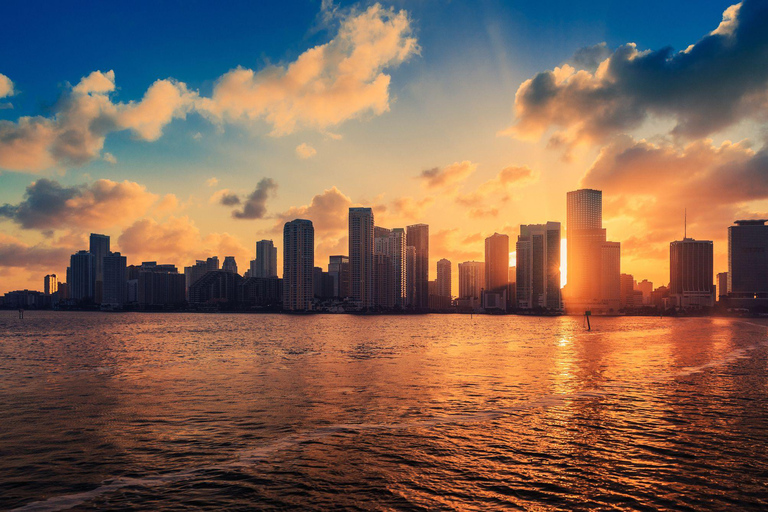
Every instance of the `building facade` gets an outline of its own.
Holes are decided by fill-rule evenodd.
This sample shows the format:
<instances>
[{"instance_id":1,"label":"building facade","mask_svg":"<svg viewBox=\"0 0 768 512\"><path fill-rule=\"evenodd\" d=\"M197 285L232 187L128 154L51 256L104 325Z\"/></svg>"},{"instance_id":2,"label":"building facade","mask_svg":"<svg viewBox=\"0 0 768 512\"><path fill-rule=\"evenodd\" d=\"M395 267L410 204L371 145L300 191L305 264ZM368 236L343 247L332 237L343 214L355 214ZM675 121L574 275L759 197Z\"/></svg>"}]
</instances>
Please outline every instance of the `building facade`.
<instances>
[{"instance_id":1,"label":"building facade","mask_svg":"<svg viewBox=\"0 0 768 512\"><path fill-rule=\"evenodd\" d=\"M350 278L351 298L357 307L365 309L374 306L374 284L373 265L374 243L374 216L371 208L360 207L349 209L349 244Z\"/></svg>"},{"instance_id":2,"label":"building facade","mask_svg":"<svg viewBox=\"0 0 768 512\"><path fill-rule=\"evenodd\" d=\"M251 268L250 277L267 278L278 277L277 268L277 250L272 240L262 240L256 242L256 257Z\"/></svg>"},{"instance_id":3,"label":"building facade","mask_svg":"<svg viewBox=\"0 0 768 512\"><path fill-rule=\"evenodd\" d=\"M406 227L406 242L407 246L414 247L413 278L412 276L413 288L413 297L412 306L418 310L426 310L429 306L429 226L426 224L414 224Z\"/></svg>"},{"instance_id":4,"label":"building facade","mask_svg":"<svg viewBox=\"0 0 768 512\"><path fill-rule=\"evenodd\" d=\"M728 267L727 292L729 299L739 300L744 305L760 300L763 305L768 304L768 259L768 228L765 224L767 220L737 220L734 226L728 227Z\"/></svg>"},{"instance_id":5,"label":"building facade","mask_svg":"<svg viewBox=\"0 0 768 512\"><path fill-rule=\"evenodd\" d=\"M307 311L312 309L314 290L313 283L314 261L314 229L311 221L302 219L296 219L285 224L284 229L283 296L283 309L290 311Z\"/></svg>"},{"instance_id":6,"label":"building facade","mask_svg":"<svg viewBox=\"0 0 768 512\"><path fill-rule=\"evenodd\" d=\"M529 309L542 308L554 310L561 310L560 272L561 227L559 222L547 222L546 224L532 225L520 225L520 233L516 246L516 284L517 306L522 309Z\"/></svg>"},{"instance_id":7,"label":"building facade","mask_svg":"<svg viewBox=\"0 0 768 512\"><path fill-rule=\"evenodd\" d=\"M713 242L685 238L681 241L674 241L670 243L670 281L669 292L675 306L683 309L703 307L710 307L714 305L713 265Z\"/></svg>"}]
</instances>

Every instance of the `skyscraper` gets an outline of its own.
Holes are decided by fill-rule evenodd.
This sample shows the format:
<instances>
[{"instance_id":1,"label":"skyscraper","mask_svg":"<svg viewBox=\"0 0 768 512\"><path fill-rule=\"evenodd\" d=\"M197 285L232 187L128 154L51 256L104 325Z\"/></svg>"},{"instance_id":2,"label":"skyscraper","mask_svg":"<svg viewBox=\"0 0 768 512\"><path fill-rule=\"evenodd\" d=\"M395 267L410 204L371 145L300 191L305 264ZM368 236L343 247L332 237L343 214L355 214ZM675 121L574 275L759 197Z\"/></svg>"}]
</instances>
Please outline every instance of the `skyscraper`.
<instances>
[{"instance_id":1,"label":"skyscraper","mask_svg":"<svg viewBox=\"0 0 768 512\"><path fill-rule=\"evenodd\" d=\"M567 258L568 280L565 296L566 308L576 312L585 309L599 309L608 310L617 309L620 305L620 243L606 241L606 231L602 226L602 194L601 190L581 189L567 193Z\"/></svg>"},{"instance_id":2,"label":"skyscraper","mask_svg":"<svg viewBox=\"0 0 768 512\"><path fill-rule=\"evenodd\" d=\"M685 309L692 307L710 307L714 305L713 266L713 242L685 238L681 241L674 241L670 243L670 296L677 307Z\"/></svg>"},{"instance_id":3,"label":"skyscraper","mask_svg":"<svg viewBox=\"0 0 768 512\"><path fill-rule=\"evenodd\" d=\"M388 278L389 288L394 302L394 306L403 307L406 305L406 300L407 292L406 287L407 283L406 268L406 239L405 230L401 228L387 229L375 226L374 231L375 236L374 241L374 254L382 254L387 256L390 260L390 271L391 275Z\"/></svg>"},{"instance_id":4,"label":"skyscraper","mask_svg":"<svg viewBox=\"0 0 768 512\"><path fill-rule=\"evenodd\" d=\"M251 269L251 277L257 277L266 278L277 277L277 249L274 245L272 240L261 240L256 243L256 256L255 263Z\"/></svg>"},{"instance_id":5,"label":"skyscraper","mask_svg":"<svg viewBox=\"0 0 768 512\"><path fill-rule=\"evenodd\" d=\"M314 291L313 287L314 257L314 229L311 220L297 219L286 223L284 227L283 300L283 309L291 311L306 311L312 308Z\"/></svg>"},{"instance_id":6,"label":"skyscraper","mask_svg":"<svg viewBox=\"0 0 768 512\"><path fill-rule=\"evenodd\" d=\"M234 256L226 256L222 266L222 270L233 273L237 273L237 266L236 261Z\"/></svg>"},{"instance_id":7,"label":"skyscraper","mask_svg":"<svg viewBox=\"0 0 768 512\"><path fill-rule=\"evenodd\" d=\"M94 276L94 297L97 304L101 303L103 282L103 259L110 251L110 237L102 234L90 233L90 248L89 252L94 255L94 263L95 267Z\"/></svg>"},{"instance_id":8,"label":"skyscraper","mask_svg":"<svg viewBox=\"0 0 768 512\"><path fill-rule=\"evenodd\" d=\"M405 301L407 307L415 308L415 298L416 288L415 284L416 264L416 248L410 245L406 245L406 302Z\"/></svg>"},{"instance_id":9,"label":"skyscraper","mask_svg":"<svg viewBox=\"0 0 768 512\"><path fill-rule=\"evenodd\" d=\"M429 291L428 287L429 277L429 226L425 224L417 224L415 225L407 226L406 240L407 246L414 247L413 288L413 307L420 310L426 310L429 306Z\"/></svg>"},{"instance_id":10,"label":"skyscraper","mask_svg":"<svg viewBox=\"0 0 768 512\"><path fill-rule=\"evenodd\" d=\"M57 292L58 288L57 276L54 274L50 274L45 276L44 281L44 295L51 295Z\"/></svg>"},{"instance_id":11,"label":"skyscraper","mask_svg":"<svg viewBox=\"0 0 768 512\"><path fill-rule=\"evenodd\" d=\"M126 303L127 297L126 257L117 252L109 252L103 259L103 292L101 304L117 308L121 307Z\"/></svg>"},{"instance_id":12,"label":"skyscraper","mask_svg":"<svg viewBox=\"0 0 768 512\"><path fill-rule=\"evenodd\" d=\"M520 225L520 233L516 246L516 290L518 307L523 309L544 308L556 310L561 308L560 279L560 262L561 228L559 222L547 222L546 224L532 225Z\"/></svg>"},{"instance_id":13,"label":"skyscraper","mask_svg":"<svg viewBox=\"0 0 768 512\"><path fill-rule=\"evenodd\" d=\"M480 299L482 292L485 288L485 266L483 262L470 261L458 264L459 292L459 299Z\"/></svg>"},{"instance_id":14,"label":"skyscraper","mask_svg":"<svg viewBox=\"0 0 768 512\"><path fill-rule=\"evenodd\" d=\"M509 237L504 234L494 233L493 235L485 239L485 277L486 291L499 292L506 290L508 284L509 254Z\"/></svg>"},{"instance_id":15,"label":"skyscraper","mask_svg":"<svg viewBox=\"0 0 768 512\"><path fill-rule=\"evenodd\" d=\"M349 209L349 244L350 276L351 298L359 308L369 308L373 306L374 284L373 265L374 243L374 216L371 208L357 207Z\"/></svg>"},{"instance_id":16,"label":"skyscraper","mask_svg":"<svg viewBox=\"0 0 768 512\"><path fill-rule=\"evenodd\" d=\"M341 299L349 297L350 289L350 277L349 260L348 256L340 255L335 255L329 257L328 272L333 280L333 293L334 297Z\"/></svg>"},{"instance_id":17,"label":"skyscraper","mask_svg":"<svg viewBox=\"0 0 768 512\"><path fill-rule=\"evenodd\" d=\"M436 294L441 297L451 297L452 295L451 262L447 259L443 258L437 262Z\"/></svg>"},{"instance_id":18,"label":"skyscraper","mask_svg":"<svg viewBox=\"0 0 768 512\"><path fill-rule=\"evenodd\" d=\"M765 305L768 298L768 228L765 224L767 220L736 220L735 225L728 228L728 262L727 291L729 299L733 299L746 306L754 305L758 299L763 299L760 304Z\"/></svg>"},{"instance_id":19,"label":"skyscraper","mask_svg":"<svg viewBox=\"0 0 768 512\"><path fill-rule=\"evenodd\" d=\"M87 251L79 251L71 256L68 277L69 290L71 298L77 301L88 302L93 302L94 298L95 274L95 270L94 255Z\"/></svg>"},{"instance_id":20,"label":"skyscraper","mask_svg":"<svg viewBox=\"0 0 768 512\"><path fill-rule=\"evenodd\" d=\"M207 258L207 260L196 260L196 264L184 268L185 281L186 285L187 293L192 284L193 284L204 276L207 272L219 270L219 261L217 256Z\"/></svg>"}]
</instances>

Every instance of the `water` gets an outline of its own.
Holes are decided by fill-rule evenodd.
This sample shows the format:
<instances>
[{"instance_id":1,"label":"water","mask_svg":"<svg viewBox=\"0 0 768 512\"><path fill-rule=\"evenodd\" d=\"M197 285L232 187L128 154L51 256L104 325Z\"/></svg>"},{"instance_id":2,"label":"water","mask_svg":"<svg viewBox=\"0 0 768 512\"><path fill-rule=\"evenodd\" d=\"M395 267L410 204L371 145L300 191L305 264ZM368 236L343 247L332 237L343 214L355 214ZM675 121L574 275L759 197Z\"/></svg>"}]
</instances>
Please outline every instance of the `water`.
<instances>
[{"instance_id":1,"label":"water","mask_svg":"<svg viewBox=\"0 0 768 512\"><path fill-rule=\"evenodd\" d=\"M68 313L28 311L23 321L13 312L0 312L0 509L22 510L305 509L694 509L725 510L768 508L768 327L757 321L714 319L593 318L593 332L585 332L580 318L431 316L397 317Z\"/></svg>"}]
</instances>

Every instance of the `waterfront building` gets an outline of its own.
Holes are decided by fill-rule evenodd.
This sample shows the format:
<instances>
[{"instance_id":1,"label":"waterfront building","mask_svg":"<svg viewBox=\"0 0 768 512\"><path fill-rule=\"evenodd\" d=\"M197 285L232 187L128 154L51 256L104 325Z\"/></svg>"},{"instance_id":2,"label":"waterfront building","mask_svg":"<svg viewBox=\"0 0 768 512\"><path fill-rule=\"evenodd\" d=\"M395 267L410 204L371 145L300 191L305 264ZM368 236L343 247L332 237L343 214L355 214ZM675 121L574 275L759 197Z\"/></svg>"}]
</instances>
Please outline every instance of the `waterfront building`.
<instances>
[{"instance_id":1,"label":"waterfront building","mask_svg":"<svg viewBox=\"0 0 768 512\"><path fill-rule=\"evenodd\" d=\"M685 238L681 241L674 241L670 243L670 280L669 293L675 307L683 309L703 307L710 307L714 305L713 267L713 242L689 238Z\"/></svg>"},{"instance_id":2,"label":"waterfront building","mask_svg":"<svg viewBox=\"0 0 768 512\"><path fill-rule=\"evenodd\" d=\"M717 274L716 279L716 292L718 297L717 301L722 301L728 297L728 272L722 272Z\"/></svg>"},{"instance_id":3,"label":"waterfront building","mask_svg":"<svg viewBox=\"0 0 768 512\"><path fill-rule=\"evenodd\" d=\"M374 303L373 298L374 293L373 272L374 237L374 216L371 208L363 207L349 208L349 244L350 278L351 298L357 307L365 309L372 307Z\"/></svg>"},{"instance_id":4,"label":"waterfront building","mask_svg":"<svg viewBox=\"0 0 768 512\"><path fill-rule=\"evenodd\" d=\"M407 246L414 247L414 251L413 274L412 278L413 286L413 297L412 306L418 310L425 310L429 308L428 299L429 293L428 289L429 275L429 226L426 224L414 224L406 227L406 240Z\"/></svg>"},{"instance_id":5,"label":"waterfront building","mask_svg":"<svg viewBox=\"0 0 768 512\"><path fill-rule=\"evenodd\" d=\"M481 296L482 292L485 288L485 267L484 262L469 261L458 264L459 294L459 299L470 299L479 300Z\"/></svg>"},{"instance_id":6,"label":"waterfront building","mask_svg":"<svg viewBox=\"0 0 768 512\"><path fill-rule=\"evenodd\" d=\"M329 257L328 272L333 281L333 296L339 299L344 299L350 296L350 269L348 256L342 255L334 255Z\"/></svg>"},{"instance_id":7,"label":"waterfront building","mask_svg":"<svg viewBox=\"0 0 768 512\"><path fill-rule=\"evenodd\" d=\"M522 309L545 308L555 310L561 309L560 278L560 262L561 228L559 222L547 222L546 224L530 225L521 225L516 248L516 271L515 288L517 299L517 306Z\"/></svg>"},{"instance_id":8,"label":"waterfront building","mask_svg":"<svg viewBox=\"0 0 768 512\"><path fill-rule=\"evenodd\" d=\"M83 302L94 302L95 272L94 254L83 250L72 255L70 259L70 264L68 272L68 282L70 286L70 297L76 301Z\"/></svg>"},{"instance_id":9,"label":"waterfront building","mask_svg":"<svg viewBox=\"0 0 768 512\"><path fill-rule=\"evenodd\" d=\"M651 305L651 295L653 291L653 283L644 278L644 280L636 284L635 289L642 292L643 299L642 301L643 305Z\"/></svg>"},{"instance_id":10,"label":"waterfront building","mask_svg":"<svg viewBox=\"0 0 768 512\"><path fill-rule=\"evenodd\" d=\"M507 289L509 275L509 237L504 234L494 233L493 235L485 239L485 277L486 291L496 292Z\"/></svg>"},{"instance_id":11,"label":"waterfront building","mask_svg":"<svg viewBox=\"0 0 768 512\"><path fill-rule=\"evenodd\" d=\"M46 296L50 296L58 291L58 287L57 276L54 274L49 274L44 277L44 293Z\"/></svg>"},{"instance_id":12,"label":"waterfront building","mask_svg":"<svg viewBox=\"0 0 768 512\"><path fill-rule=\"evenodd\" d=\"M757 305L768 306L768 228L765 224L767 220L736 220L735 225L728 228L728 265L727 292L729 299L736 305L743 307L748 307Z\"/></svg>"},{"instance_id":13,"label":"waterfront building","mask_svg":"<svg viewBox=\"0 0 768 512\"><path fill-rule=\"evenodd\" d=\"M103 275L102 296L101 305L116 308L120 308L126 303L127 297L126 257L117 252L110 252L102 258L103 262Z\"/></svg>"},{"instance_id":14,"label":"waterfront building","mask_svg":"<svg viewBox=\"0 0 768 512\"><path fill-rule=\"evenodd\" d=\"M451 262L444 258L437 262L436 294L440 297L452 297L452 277Z\"/></svg>"},{"instance_id":15,"label":"waterfront building","mask_svg":"<svg viewBox=\"0 0 768 512\"><path fill-rule=\"evenodd\" d=\"M191 266L185 267L184 272L187 291L194 283L208 272L211 271L219 270L219 261L217 256L207 258L207 260L196 260L195 264Z\"/></svg>"},{"instance_id":16,"label":"waterfront building","mask_svg":"<svg viewBox=\"0 0 768 512\"><path fill-rule=\"evenodd\" d=\"M236 261L234 256L226 256L222 265L222 270L233 273L238 273Z\"/></svg>"},{"instance_id":17,"label":"waterfront building","mask_svg":"<svg viewBox=\"0 0 768 512\"><path fill-rule=\"evenodd\" d=\"M131 278L128 282L135 281L135 292L128 291L130 296L135 293L135 299L130 297L144 309L160 309L181 307L185 302L185 295L186 275L178 273L177 269L174 265L168 264L157 265L156 262L143 262L141 266L129 272Z\"/></svg>"},{"instance_id":18,"label":"waterfront building","mask_svg":"<svg viewBox=\"0 0 768 512\"><path fill-rule=\"evenodd\" d=\"M311 220L297 219L286 223L284 227L283 300L283 309L290 311L307 311L312 309L314 290L313 284L314 260L314 229Z\"/></svg>"},{"instance_id":19,"label":"waterfront building","mask_svg":"<svg viewBox=\"0 0 768 512\"><path fill-rule=\"evenodd\" d=\"M267 278L278 277L277 268L277 250L272 240L261 240L256 243L256 259L252 261L250 277L254 277Z\"/></svg>"},{"instance_id":20,"label":"waterfront building","mask_svg":"<svg viewBox=\"0 0 768 512\"><path fill-rule=\"evenodd\" d=\"M238 288L243 279L239 274L221 270L213 270L208 272L189 287L189 304L213 306L217 308L232 308L237 304L238 296Z\"/></svg>"},{"instance_id":21,"label":"waterfront building","mask_svg":"<svg viewBox=\"0 0 768 512\"><path fill-rule=\"evenodd\" d=\"M416 302L415 298L416 292L415 276L416 272L416 248L408 245L406 247L406 307L416 308Z\"/></svg>"},{"instance_id":22,"label":"waterfront building","mask_svg":"<svg viewBox=\"0 0 768 512\"><path fill-rule=\"evenodd\" d=\"M106 235L91 233L89 240L89 251L94 257L94 299L97 304L101 303L103 290L103 258L108 255L110 251L110 237Z\"/></svg>"}]
</instances>

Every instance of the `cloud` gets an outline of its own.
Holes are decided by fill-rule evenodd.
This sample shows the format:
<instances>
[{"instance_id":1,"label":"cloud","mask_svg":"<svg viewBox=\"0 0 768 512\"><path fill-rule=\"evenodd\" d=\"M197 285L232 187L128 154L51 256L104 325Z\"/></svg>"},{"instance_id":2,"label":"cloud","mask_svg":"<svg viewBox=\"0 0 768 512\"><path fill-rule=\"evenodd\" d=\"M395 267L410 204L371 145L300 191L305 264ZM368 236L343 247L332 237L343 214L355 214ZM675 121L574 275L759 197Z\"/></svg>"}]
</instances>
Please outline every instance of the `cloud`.
<instances>
[{"instance_id":1,"label":"cloud","mask_svg":"<svg viewBox=\"0 0 768 512\"><path fill-rule=\"evenodd\" d=\"M518 87L515 99L516 124L505 132L516 137L537 139L551 128L558 128L551 141L564 145L605 142L618 133L638 128L649 118L670 119L676 124L671 133L677 137L695 138L718 132L745 119L765 120L768 113L768 34L764 29L768 21L768 3L760 0L746 0L726 10L721 25L684 51L676 52L669 47L653 51L640 51L634 43L628 43L616 49L594 69L590 60L602 52L600 48L581 50L573 61L581 70L568 64L538 74Z\"/></svg>"},{"instance_id":2,"label":"cloud","mask_svg":"<svg viewBox=\"0 0 768 512\"><path fill-rule=\"evenodd\" d=\"M298 157L302 159L308 159L316 155L317 151L312 147L305 143L301 143L303 144L298 145L295 150Z\"/></svg>"},{"instance_id":3,"label":"cloud","mask_svg":"<svg viewBox=\"0 0 768 512\"><path fill-rule=\"evenodd\" d=\"M461 182L476 170L477 165L469 161L456 162L443 168L436 167L422 171L420 175L423 185L429 188L447 187Z\"/></svg>"},{"instance_id":4,"label":"cloud","mask_svg":"<svg viewBox=\"0 0 768 512\"><path fill-rule=\"evenodd\" d=\"M434 204L434 198L428 197L418 200L417 200L412 197L401 197L392 201L393 213L407 219L417 219L423 216L425 210Z\"/></svg>"},{"instance_id":5,"label":"cloud","mask_svg":"<svg viewBox=\"0 0 768 512\"><path fill-rule=\"evenodd\" d=\"M270 194L274 195L278 185L270 178L264 178L259 181L256 188L243 202L243 208L240 210L234 210L232 213L233 218L242 219L262 219L266 214L266 203ZM221 204L240 204L239 198L231 194L221 196Z\"/></svg>"},{"instance_id":6,"label":"cloud","mask_svg":"<svg viewBox=\"0 0 768 512\"><path fill-rule=\"evenodd\" d=\"M430 260L435 261L445 257L455 263L471 260L475 260L482 261L484 256L482 250L467 250L467 245L460 240L460 230L457 228L443 229L430 234ZM471 246L482 248L481 244L475 244Z\"/></svg>"},{"instance_id":7,"label":"cloud","mask_svg":"<svg viewBox=\"0 0 768 512\"><path fill-rule=\"evenodd\" d=\"M226 206L234 206L240 204L240 197L233 193L228 189L221 189L213 194L209 200L209 204L218 204Z\"/></svg>"},{"instance_id":8,"label":"cloud","mask_svg":"<svg viewBox=\"0 0 768 512\"><path fill-rule=\"evenodd\" d=\"M470 211L470 216L476 217L489 216L494 216L498 214L497 208L479 208L482 204L487 202L491 194L498 193L506 193L511 186L520 185L532 182L539 178L536 172L525 166L511 166L503 169L493 178L483 183L473 192L457 196L456 201L465 206L474 206L475 208Z\"/></svg>"},{"instance_id":9,"label":"cloud","mask_svg":"<svg viewBox=\"0 0 768 512\"><path fill-rule=\"evenodd\" d=\"M293 207L277 215L279 222L274 226L274 231L282 231L284 223L298 218L312 220L316 233L345 231L348 227L348 210L352 205L352 200L334 186L313 197L308 205Z\"/></svg>"},{"instance_id":10,"label":"cloud","mask_svg":"<svg viewBox=\"0 0 768 512\"><path fill-rule=\"evenodd\" d=\"M161 136L163 127L176 118L184 118L193 105L196 94L189 92L184 84L171 80L159 80L150 86L140 102L113 103L109 96L115 89L114 71L95 71L85 77L58 102L54 117L21 117L16 122L0 121L0 169L35 172L57 166L79 166L99 157L107 134L128 129L139 139L153 141Z\"/></svg>"},{"instance_id":11,"label":"cloud","mask_svg":"<svg viewBox=\"0 0 768 512\"><path fill-rule=\"evenodd\" d=\"M150 218L140 219L124 230L117 240L121 252L133 261L141 261L150 260L170 262L182 266L192 263L196 260L215 255L221 256L234 255L238 261L240 273L244 272L250 252L238 239L227 233L213 233L203 236L192 220L188 216L176 217L171 216L162 223Z\"/></svg>"},{"instance_id":12,"label":"cloud","mask_svg":"<svg viewBox=\"0 0 768 512\"><path fill-rule=\"evenodd\" d=\"M180 204L176 194L169 193L164 195L162 199L158 202L154 209L157 214L161 215L169 213L176 211L180 209Z\"/></svg>"},{"instance_id":13,"label":"cloud","mask_svg":"<svg viewBox=\"0 0 768 512\"><path fill-rule=\"evenodd\" d=\"M143 185L131 181L116 182L105 179L98 180L90 184L65 187L54 180L42 178L27 187L23 201L15 205L7 204L0 207L0 216L11 219L25 229L52 229L78 227L85 229L100 229L130 222L146 213L150 206L157 200L158 196L147 191Z\"/></svg>"},{"instance_id":14,"label":"cloud","mask_svg":"<svg viewBox=\"0 0 768 512\"><path fill-rule=\"evenodd\" d=\"M72 252L72 248L60 247L50 247L43 244L31 245L26 244L12 237L6 235L0 234L0 267L12 267L42 270L47 272L54 268L59 268L66 265Z\"/></svg>"},{"instance_id":15,"label":"cloud","mask_svg":"<svg viewBox=\"0 0 768 512\"><path fill-rule=\"evenodd\" d=\"M113 165L117 163L117 160L115 156L108 152L105 152L102 157L104 161L105 161Z\"/></svg>"},{"instance_id":16,"label":"cloud","mask_svg":"<svg viewBox=\"0 0 768 512\"><path fill-rule=\"evenodd\" d=\"M219 179L215 177L212 177L207 180L206 181L206 185L210 187L214 187L215 186L219 183Z\"/></svg>"},{"instance_id":17,"label":"cloud","mask_svg":"<svg viewBox=\"0 0 768 512\"><path fill-rule=\"evenodd\" d=\"M271 66L259 71L238 67L219 78L215 85L211 98L201 98L198 109L214 121L243 121L264 120L271 125L273 135L286 135L301 128L324 129L366 114L379 115L389 110L389 90L390 76L383 70L398 66L420 51L417 42L412 35L411 20L405 11L397 11L374 4L363 12L354 11L342 18L337 34L330 42L308 49L293 62L285 66Z\"/></svg>"},{"instance_id":18,"label":"cloud","mask_svg":"<svg viewBox=\"0 0 768 512\"><path fill-rule=\"evenodd\" d=\"M607 220L625 224L633 234L626 246L622 244L622 254L642 260L657 257L662 260L668 258L668 242L683 237L683 214L687 208L688 236L715 241L716 251L723 252L727 244L727 227L737 218L753 216L762 201L768 199L768 149L753 150L749 142L713 144L712 140L699 140L682 146L668 141L652 142L621 136L602 149L598 157L581 181L580 186L604 190L604 216Z\"/></svg>"},{"instance_id":19,"label":"cloud","mask_svg":"<svg viewBox=\"0 0 768 512\"><path fill-rule=\"evenodd\" d=\"M14 85L12 81L6 76L0 73L0 98L3 98L11 96L14 94Z\"/></svg>"}]
</instances>

